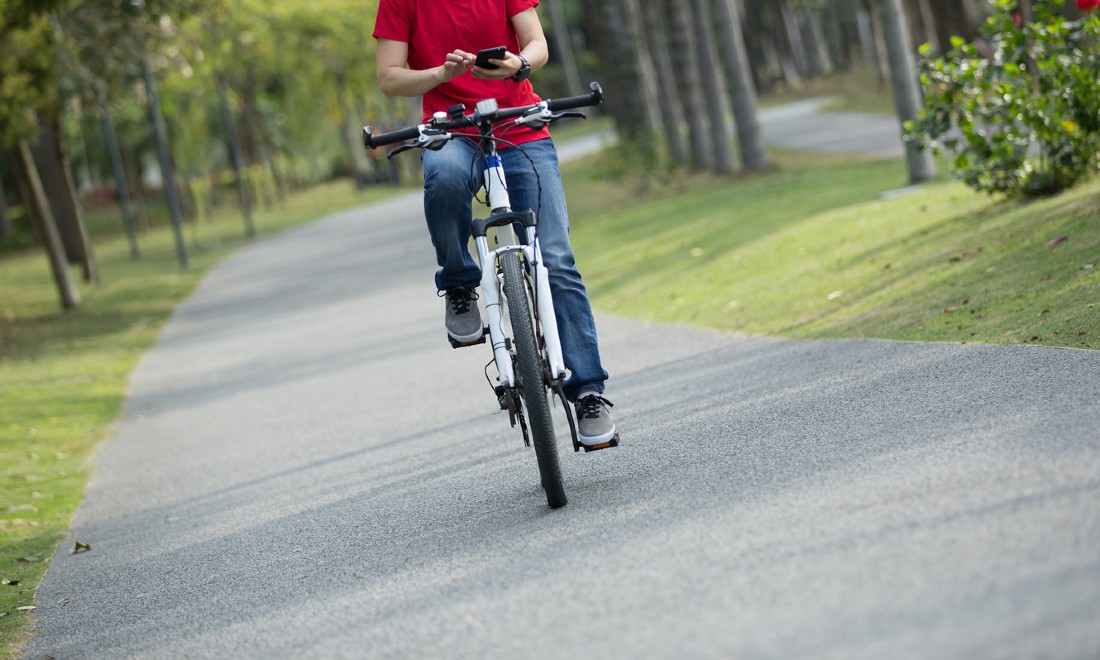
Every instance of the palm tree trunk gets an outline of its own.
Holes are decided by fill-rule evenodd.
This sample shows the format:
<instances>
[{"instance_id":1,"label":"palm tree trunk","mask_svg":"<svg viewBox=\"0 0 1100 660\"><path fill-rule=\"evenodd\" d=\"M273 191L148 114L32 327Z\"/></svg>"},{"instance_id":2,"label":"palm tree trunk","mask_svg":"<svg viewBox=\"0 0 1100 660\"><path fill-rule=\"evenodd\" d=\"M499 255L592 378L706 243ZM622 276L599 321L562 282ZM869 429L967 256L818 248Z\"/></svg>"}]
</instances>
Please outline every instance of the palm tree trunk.
<instances>
[{"instance_id":1,"label":"palm tree trunk","mask_svg":"<svg viewBox=\"0 0 1100 660\"><path fill-rule=\"evenodd\" d=\"M711 7L715 22L731 105L734 115L743 169L752 171L768 166L768 157L764 142L757 111L757 96L751 73L738 10L732 0L713 0Z\"/></svg>"},{"instance_id":2,"label":"palm tree trunk","mask_svg":"<svg viewBox=\"0 0 1100 660\"><path fill-rule=\"evenodd\" d=\"M679 94L688 128L693 170L710 169L712 161L709 135L707 129L707 119L704 111L702 85L695 50L692 45L694 40L693 28L694 22L692 7L690 3L677 0L663 0L668 21L673 70L680 73Z\"/></svg>"},{"instance_id":3,"label":"palm tree trunk","mask_svg":"<svg viewBox=\"0 0 1100 660\"><path fill-rule=\"evenodd\" d=\"M645 0L641 4L642 18L654 66L657 85L657 102L660 112L660 119L669 156L675 163L684 164L688 163L688 152L682 128L683 115L680 105L675 101L679 86L679 82L674 74L665 22L663 18L660 3Z\"/></svg>"},{"instance_id":4,"label":"palm tree trunk","mask_svg":"<svg viewBox=\"0 0 1100 660\"><path fill-rule=\"evenodd\" d=\"M789 5L788 0L779 0L778 5L790 52L796 71L800 77L805 77L808 73L807 57L798 24L797 17Z\"/></svg>"},{"instance_id":5,"label":"palm tree trunk","mask_svg":"<svg viewBox=\"0 0 1100 660\"><path fill-rule=\"evenodd\" d=\"M608 109L615 121L620 137L628 141L645 138L652 125L650 121L651 111L646 107L643 74L634 45L637 36L632 33L627 0L583 0L582 5L592 44L599 58L604 85L608 92L606 100Z\"/></svg>"},{"instance_id":6,"label":"palm tree trunk","mask_svg":"<svg viewBox=\"0 0 1100 660\"><path fill-rule=\"evenodd\" d=\"M718 63L712 30L710 9L708 0L691 0L696 38L695 43L698 61L704 64L700 71L702 79L702 87L710 130L710 140L713 157L712 170L718 174L728 174L734 171L734 163L730 141L730 130L723 91L722 68Z\"/></svg>"},{"instance_id":7,"label":"palm tree trunk","mask_svg":"<svg viewBox=\"0 0 1100 660\"><path fill-rule=\"evenodd\" d=\"M638 92L645 116L648 133L653 133L661 127L661 112L658 97L658 89L655 60L652 56L653 51L645 27L640 6L644 0L623 0L629 35L633 35L632 42L634 58L637 65L640 85Z\"/></svg>"},{"instance_id":8,"label":"palm tree trunk","mask_svg":"<svg viewBox=\"0 0 1100 660\"><path fill-rule=\"evenodd\" d=\"M916 76L916 68L909 33L901 0L879 0L885 39L889 45L888 52L891 74L891 83L899 122L903 127L905 122L916 119L921 106L920 92ZM929 151L920 149L916 142L905 142L907 165L911 184L929 180L935 176L935 168Z\"/></svg>"},{"instance_id":9,"label":"palm tree trunk","mask_svg":"<svg viewBox=\"0 0 1100 660\"><path fill-rule=\"evenodd\" d=\"M571 96L581 95L585 92L576 63L572 40L563 8L562 0L549 0L545 3L549 8L553 31L552 35L566 82L567 93Z\"/></svg>"}]
</instances>

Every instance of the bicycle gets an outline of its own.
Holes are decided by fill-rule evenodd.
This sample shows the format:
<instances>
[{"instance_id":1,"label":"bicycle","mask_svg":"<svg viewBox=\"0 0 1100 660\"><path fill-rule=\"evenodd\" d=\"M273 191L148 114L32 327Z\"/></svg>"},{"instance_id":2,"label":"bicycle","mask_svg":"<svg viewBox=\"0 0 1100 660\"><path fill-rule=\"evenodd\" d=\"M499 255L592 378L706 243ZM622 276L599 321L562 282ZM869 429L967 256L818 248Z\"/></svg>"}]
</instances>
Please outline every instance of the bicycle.
<instances>
[{"instance_id":1,"label":"bicycle","mask_svg":"<svg viewBox=\"0 0 1100 660\"><path fill-rule=\"evenodd\" d=\"M590 446L579 442L576 423L562 387L566 374L547 271L538 243L536 210L512 210L495 133L517 127L539 130L551 123L567 117L587 118L583 113L567 111L601 104L604 95L599 84L592 82L588 94L502 109L494 98L481 101L470 115L462 104L434 114L427 123L376 135L372 126L364 127L364 142L369 149L405 142L387 155L388 159L410 149L439 149L452 138L474 139L480 148L478 159L485 173L483 188L490 216L474 220L471 230L481 271L480 296L485 302L487 324L480 338L462 343L448 336L454 349L484 343L488 334L494 357L484 370L501 410L508 412L512 428L519 424L526 447L534 446L541 481L550 508L559 508L567 504L550 404L554 395L561 401L571 433L574 451L592 451L619 446L618 433L606 443ZM489 376L489 366L494 364L498 375L495 386ZM449 131L473 127L477 134L453 133ZM504 327L504 318L509 320L511 337ZM497 248L489 246L491 235Z\"/></svg>"}]
</instances>

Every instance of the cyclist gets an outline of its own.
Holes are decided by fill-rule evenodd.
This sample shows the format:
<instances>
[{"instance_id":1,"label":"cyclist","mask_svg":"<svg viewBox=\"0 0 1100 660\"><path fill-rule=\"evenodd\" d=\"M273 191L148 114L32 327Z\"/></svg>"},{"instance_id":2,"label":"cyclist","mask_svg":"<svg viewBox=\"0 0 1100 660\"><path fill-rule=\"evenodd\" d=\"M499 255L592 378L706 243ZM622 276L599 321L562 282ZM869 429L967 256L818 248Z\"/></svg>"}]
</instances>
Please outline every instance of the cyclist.
<instances>
[{"instance_id":1,"label":"cyclist","mask_svg":"<svg viewBox=\"0 0 1100 660\"><path fill-rule=\"evenodd\" d=\"M460 103L471 109L482 99L495 98L503 108L540 102L527 77L546 63L549 51L536 10L539 0L380 0L373 36L377 39L377 74L381 90L388 96L421 96L424 119ZM576 404L579 441L590 446L606 442L617 434L603 393L608 375L601 364L596 329L588 297L569 242L567 209L557 162L557 152L546 128L536 131L524 128L510 132L504 137L524 150L502 146L501 155L514 207L537 209L539 245L549 273L563 354L570 376L563 386L566 396ZM445 300L445 325L450 336L460 343L480 339L483 327L476 301L481 274L468 249L472 218L472 199L481 186L482 173L470 167L479 152L472 140L454 139L437 151L422 150L425 216L440 268L434 282ZM475 66L475 52L502 45L508 47L503 59L489 60L497 69Z\"/></svg>"}]
</instances>

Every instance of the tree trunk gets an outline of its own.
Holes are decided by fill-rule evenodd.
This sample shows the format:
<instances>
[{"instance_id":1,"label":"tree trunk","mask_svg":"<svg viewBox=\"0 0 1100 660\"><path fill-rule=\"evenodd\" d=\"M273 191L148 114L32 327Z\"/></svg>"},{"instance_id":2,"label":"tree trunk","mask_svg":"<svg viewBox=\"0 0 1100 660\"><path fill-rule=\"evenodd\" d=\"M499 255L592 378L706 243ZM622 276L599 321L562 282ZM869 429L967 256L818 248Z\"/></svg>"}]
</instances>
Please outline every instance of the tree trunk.
<instances>
[{"instance_id":1,"label":"tree trunk","mask_svg":"<svg viewBox=\"0 0 1100 660\"><path fill-rule=\"evenodd\" d=\"M675 75L670 56L665 22L663 18L660 4L651 0L641 2L642 16L654 66L658 89L657 98L665 141L669 156L675 163L684 164L688 163L688 154L682 126L683 116L680 105L676 101L676 91L679 87L679 81Z\"/></svg>"},{"instance_id":2,"label":"tree trunk","mask_svg":"<svg viewBox=\"0 0 1100 660\"><path fill-rule=\"evenodd\" d=\"M944 53L941 49L942 45L936 32L935 15L929 0L916 0L916 8L918 16L920 17L921 31L924 41L929 44L933 52L940 54Z\"/></svg>"},{"instance_id":3,"label":"tree trunk","mask_svg":"<svg viewBox=\"0 0 1100 660\"><path fill-rule=\"evenodd\" d=\"M873 63L881 86L885 88L890 79L890 71L886 40L883 35L883 28L879 10L876 4L877 0L866 0L867 4L866 18L870 40L869 44L873 52Z\"/></svg>"},{"instance_id":4,"label":"tree trunk","mask_svg":"<svg viewBox=\"0 0 1100 660\"><path fill-rule=\"evenodd\" d=\"M946 48L952 36L960 36L969 41L973 41L977 35L978 24L975 17L971 16L970 11L965 2L958 0L930 0L935 20L935 26L938 42Z\"/></svg>"},{"instance_id":5,"label":"tree trunk","mask_svg":"<svg viewBox=\"0 0 1100 660\"><path fill-rule=\"evenodd\" d=\"M150 229L150 222L144 177L141 162L140 152L133 148L127 148L123 153L123 161L126 171L126 175L135 208L136 229L142 233L148 233Z\"/></svg>"},{"instance_id":6,"label":"tree trunk","mask_svg":"<svg viewBox=\"0 0 1100 660\"><path fill-rule=\"evenodd\" d=\"M629 35L633 35L632 43L634 56L637 66L641 86L638 92L646 120L647 132L652 134L660 129L662 125L655 61L651 54L653 50L647 37L640 4L643 0L623 0Z\"/></svg>"},{"instance_id":7,"label":"tree trunk","mask_svg":"<svg viewBox=\"0 0 1100 660\"><path fill-rule=\"evenodd\" d=\"M101 121L104 137L108 150L112 166L118 200L123 217L123 222L129 243L131 260L140 260L140 253L136 237L135 224L121 151L110 115L109 106L105 100L100 100Z\"/></svg>"},{"instance_id":8,"label":"tree trunk","mask_svg":"<svg viewBox=\"0 0 1100 660\"><path fill-rule=\"evenodd\" d=\"M782 23L784 28L790 55L799 77L805 77L808 73L807 59L796 17L787 0L779 0L778 5Z\"/></svg>"},{"instance_id":9,"label":"tree trunk","mask_svg":"<svg viewBox=\"0 0 1100 660\"><path fill-rule=\"evenodd\" d=\"M721 77L722 71L718 63L711 24L711 14L708 0L691 0L697 61L705 64L701 67L702 87L711 139L709 141L713 156L712 168L715 173L724 175L734 172L734 163L730 141L730 133Z\"/></svg>"},{"instance_id":10,"label":"tree trunk","mask_svg":"<svg viewBox=\"0 0 1100 660\"><path fill-rule=\"evenodd\" d=\"M247 166L255 165L261 163L260 144L261 140L259 124L256 114L256 96L254 88L254 83L250 78L246 78L237 88L241 104L241 123L242 133L241 142Z\"/></svg>"},{"instance_id":11,"label":"tree trunk","mask_svg":"<svg viewBox=\"0 0 1100 660\"><path fill-rule=\"evenodd\" d=\"M635 35L630 32L631 25L625 0L582 0L582 6L591 44L599 57L603 83L607 91L606 100L608 110L614 119L621 138L626 140L645 139L650 127L650 111L645 105L643 74L634 47Z\"/></svg>"},{"instance_id":12,"label":"tree trunk","mask_svg":"<svg viewBox=\"0 0 1100 660\"><path fill-rule=\"evenodd\" d=\"M5 192L2 179L0 179L0 237L7 238L14 236L15 232L13 223L9 214Z\"/></svg>"},{"instance_id":13,"label":"tree trunk","mask_svg":"<svg viewBox=\"0 0 1100 660\"><path fill-rule=\"evenodd\" d=\"M25 140L19 143L15 151L15 159L18 172L28 192L25 203L32 221L37 223L42 235L59 295L62 308L67 310L77 307L81 301L80 295L71 276L63 244L37 170L29 145Z\"/></svg>"},{"instance_id":14,"label":"tree trunk","mask_svg":"<svg viewBox=\"0 0 1100 660\"><path fill-rule=\"evenodd\" d=\"M350 160L354 182L356 189L361 189L369 183L368 171L369 167L361 140L362 123L354 106L349 97L347 82L342 76L335 81L336 88L337 102L343 117L341 128L342 142L347 149Z\"/></svg>"},{"instance_id":15,"label":"tree trunk","mask_svg":"<svg viewBox=\"0 0 1100 660\"><path fill-rule=\"evenodd\" d=\"M218 74L216 78L216 87L222 116L225 140L231 166L233 170L238 199L245 226L245 233L247 237L253 237L256 233L253 221L251 200L242 168L240 143L236 128L236 122L228 102L227 87L224 75Z\"/></svg>"},{"instance_id":16,"label":"tree trunk","mask_svg":"<svg viewBox=\"0 0 1100 660\"><path fill-rule=\"evenodd\" d=\"M807 52L807 65L812 76L819 77L830 75L834 69L827 47L822 24L822 15L820 9L802 11L801 35Z\"/></svg>"},{"instance_id":17,"label":"tree trunk","mask_svg":"<svg viewBox=\"0 0 1100 660\"><path fill-rule=\"evenodd\" d=\"M53 217L65 248L69 263L80 263L84 281L98 284L99 280L97 266L90 238L84 224L81 206L77 199L74 180L62 142L60 116L56 116L39 121L40 135L38 150L40 181L50 203Z\"/></svg>"},{"instance_id":18,"label":"tree trunk","mask_svg":"<svg viewBox=\"0 0 1100 660\"><path fill-rule=\"evenodd\" d=\"M694 40L692 8L690 3L679 0L663 0L668 22L673 71L679 72L678 95L683 107L685 121L687 122L693 169L698 170L709 169L711 165L710 137L706 131L707 121L703 106L703 94L695 50L692 46Z\"/></svg>"},{"instance_id":19,"label":"tree trunk","mask_svg":"<svg viewBox=\"0 0 1100 660\"><path fill-rule=\"evenodd\" d=\"M768 166L768 157L758 117L757 96L750 70L750 65L746 51L739 12L732 0L713 0L711 7L715 22L731 105L734 115L743 169L752 171Z\"/></svg>"},{"instance_id":20,"label":"tree trunk","mask_svg":"<svg viewBox=\"0 0 1100 660\"><path fill-rule=\"evenodd\" d=\"M916 75L916 68L909 33L901 0L879 0L885 39L889 46L888 54L891 72L891 84L899 121L902 127L906 121L916 120L921 106L920 92ZM915 142L905 142L907 165L911 184L929 180L936 174L930 151L920 149Z\"/></svg>"},{"instance_id":21,"label":"tree trunk","mask_svg":"<svg viewBox=\"0 0 1100 660\"><path fill-rule=\"evenodd\" d=\"M175 183L174 168L168 144L167 130L161 109L154 78L146 62L141 62L146 91L148 98L150 116L156 140L163 182L163 187L168 204L175 241L177 256L181 268L188 269L189 263L182 227L182 215L178 193Z\"/></svg>"},{"instance_id":22,"label":"tree trunk","mask_svg":"<svg viewBox=\"0 0 1100 660\"><path fill-rule=\"evenodd\" d=\"M548 0L545 4L549 9L553 31L553 40L565 78L568 96L576 96L585 93L585 89L581 80L574 53L573 44L563 8L562 0Z\"/></svg>"}]
</instances>

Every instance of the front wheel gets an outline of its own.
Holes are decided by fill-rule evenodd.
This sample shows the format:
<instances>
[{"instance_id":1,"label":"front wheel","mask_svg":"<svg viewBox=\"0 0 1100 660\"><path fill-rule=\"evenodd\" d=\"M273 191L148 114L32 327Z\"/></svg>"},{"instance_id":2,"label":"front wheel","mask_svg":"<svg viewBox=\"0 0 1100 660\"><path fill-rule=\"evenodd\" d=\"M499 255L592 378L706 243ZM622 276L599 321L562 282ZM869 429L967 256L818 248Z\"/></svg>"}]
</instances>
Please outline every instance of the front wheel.
<instances>
[{"instance_id":1,"label":"front wheel","mask_svg":"<svg viewBox=\"0 0 1100 660\"><path fill-rule=\"evenodd\" d=\"M501 258L504 292L507 299L508 309L516 355L517 386L530 428L542 483L550 508L561 508L567 501L562 480L559 457L544 377L544 363L537 339L522 263L517 252L509 252Z\"/></svg>"}]
</instances>

